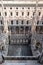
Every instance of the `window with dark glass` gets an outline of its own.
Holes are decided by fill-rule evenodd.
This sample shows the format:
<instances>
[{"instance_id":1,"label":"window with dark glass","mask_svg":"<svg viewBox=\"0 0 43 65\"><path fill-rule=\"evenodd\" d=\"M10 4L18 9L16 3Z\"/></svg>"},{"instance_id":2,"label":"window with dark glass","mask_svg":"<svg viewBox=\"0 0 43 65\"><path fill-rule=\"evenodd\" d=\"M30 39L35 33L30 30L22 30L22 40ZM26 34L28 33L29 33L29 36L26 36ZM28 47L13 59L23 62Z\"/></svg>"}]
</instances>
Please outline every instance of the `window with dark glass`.
<instances>
[{"instance_id":1,"label":"window with dark glass","mask_svg":"<svg viewBox=\"0 0 43 65\"><path fill-rule=\"evenodd\" d=\"M38 19L37 24L39 24L39 20Z\"/></svg>"},{"instance_id":2,"label":"window with dark glass","mask_svg":"<svg viewBox=\"0 0 43 65\"><path fill-rule=\"evenodd\" d=\"M1 17L1 13L0 11L0 15Z\"/></svg>"},{"instance_id":3,"label":"window with dark glass","mask_svg":"<svg viewBox=\"0 0 43 65\"><path fill-rule=\"evenodd\" d=\"M18 20L17 19L16 24L18 24Z\"/></svg>"},{"instance_id":4,"label":"window with dark glass","mask_svg":"<svg viewBox=\"0 0 43 65\"><path fill-rule=\"evenodd\" d=\"M11 14L10 12L11 16L13 15L12 11Z\"/></svg>"},{"instance_id":5,"label":"window with dark glass","mask_svg":"<svg viewBox=\"0 0 43 65\"><path fill-rule=\"evenodd\" d=\"M2 21L1 19L1 24L3 24Z\"/></svg>"},{"instance_id":6,"label":"window with dark glass","mask_svg":"<svg viewBox=\"0 0 43 65\"><path fill-rule=\"evenodd\" d=\"M30 21L27 21L27 25L28 23Z\"/></svg>"},{"instance_id":7,"label":"window with dark glass","mask_svg":"<svg viewBox=\"0 0 43 65\"><path fill-rule=\"evenodd\" d=\"M21 30L24 30L24 27L21 26L21 28L20 26Z\"/></svg>"},{"instance_id":8,"label":"window with dark glass","mask_svg":"<svg viewBox=\"0 0 43 65\"><path fill-rule=\"evenodd\" d=\"M27 16L29 16L29 12L27 12Z\"/></svg>"},{"instance_id":9,"label":"window with dark glass","mask_svg":"<svg viewBox=\"0 0 43 65\"><path fill-rule=\"evenodd\" d=\"M33 17L35 14L35 12L33 12Z\"/></svg>"},{"instance_id":10,"label":"window with dark glass","mask_svg":"<svg viewBox=\"0 0 43 65\"><path fill-rule=\"evenodd\" d=\"M43 25L43 20L42 23Z\"/></svg>"},{"instance_id":11,"label":"window with dark glass","mask_svg":"<svg viewBox=\"0 0 43 65\"><path fill-rule=\"evenodd\" d=\"M28 26L26 26L25 30L27 31L28 30Z\"/></svg>"},{"instance_id":12,"label":"window with dark glass","mask_svg":"<svg viewBox=\"0 0 43 65\"><path fill-rule=\"evenodd\" d=\"M22 16L24 16L24 12L22 12Z\"/></svg>"},{"instance_id":13,"label":"window with dark glass","mask_svg":"<svg viewBox=\"0 0 43 65\"><path fill-rule=\"evenodd\" d=\"M16 12L16 16L18 16L18 12Z\"/></svg>"},{"instance_id":14,"label":"window with dark glass","mask_svg":"<svg viewBox=\"0 0 43 65\"><path fill-rule=\"evenodd\" d=\"M23 24L23 20L22 19L21 24Z\"/></svg>"},{"instance_id":15,"label":"window with dark glass","mask_svg":"<svg viewBox=\"0 0 43 65\"><path fill-rule=\"evenodd\" d=\"M7 12L5 12L5 16L7 16Z\"/></svg>"},{"instance_id":16,"label":"window with dark glass","mask_svg":"<svg viewBox=\"0 0 43 65\"><path fill-rule=\"evenodd\" d=\"M41 14L41 12L39 12L39 17Z\"/></svg>"},{"instance_id":17,"label":"window with dark glass","mask_svg":"<svg viewBox=\"0 0 43 65\"><path fill-rule=\"evenodd\" d=\"M13 24L13 20L11 20L11 24Z\"/></svg>"}]
</instances>

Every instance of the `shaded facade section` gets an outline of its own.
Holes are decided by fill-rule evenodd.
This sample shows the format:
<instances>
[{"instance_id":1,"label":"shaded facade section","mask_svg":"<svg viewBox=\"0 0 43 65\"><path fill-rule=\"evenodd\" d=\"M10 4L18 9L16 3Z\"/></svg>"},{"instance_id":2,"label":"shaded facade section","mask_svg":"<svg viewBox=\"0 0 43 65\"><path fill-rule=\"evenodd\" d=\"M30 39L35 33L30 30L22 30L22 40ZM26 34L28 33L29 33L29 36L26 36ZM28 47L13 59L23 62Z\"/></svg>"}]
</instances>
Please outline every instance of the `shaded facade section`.
<instances>
[{"instance_id":1,"label":"shaded facade section","mask_svg":"<svg viewBox=\"0 0 43 65\"><path fill-rule=\"evenodd\" d=\"M27 44L23 45L17 44L19 45L9 45L8 54L8 56L32 56L32 53L30 45L25 45Z\"/></svg>"}]
</instances>

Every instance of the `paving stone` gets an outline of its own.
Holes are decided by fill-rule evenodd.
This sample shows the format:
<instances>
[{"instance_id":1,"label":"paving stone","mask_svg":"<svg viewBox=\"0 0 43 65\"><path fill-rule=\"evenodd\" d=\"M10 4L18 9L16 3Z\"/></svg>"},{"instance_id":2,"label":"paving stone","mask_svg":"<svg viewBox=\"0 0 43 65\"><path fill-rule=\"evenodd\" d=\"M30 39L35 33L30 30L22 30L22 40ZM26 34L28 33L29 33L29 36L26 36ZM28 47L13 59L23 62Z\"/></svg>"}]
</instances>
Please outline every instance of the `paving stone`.
<instances>
[{"instance_id":1,"label":"paving stone","mask_svg":"<svg viewBox=\"0 0 43 65\"><path fill-rule=\"evenodd\" d=\"M12 61L14 62L10 61L6 60L8 61L6 61L2 64L0 65L42 65L40 64L35 60L24 60L20 61L22 60Z\"/></svg>"}]
</instances>

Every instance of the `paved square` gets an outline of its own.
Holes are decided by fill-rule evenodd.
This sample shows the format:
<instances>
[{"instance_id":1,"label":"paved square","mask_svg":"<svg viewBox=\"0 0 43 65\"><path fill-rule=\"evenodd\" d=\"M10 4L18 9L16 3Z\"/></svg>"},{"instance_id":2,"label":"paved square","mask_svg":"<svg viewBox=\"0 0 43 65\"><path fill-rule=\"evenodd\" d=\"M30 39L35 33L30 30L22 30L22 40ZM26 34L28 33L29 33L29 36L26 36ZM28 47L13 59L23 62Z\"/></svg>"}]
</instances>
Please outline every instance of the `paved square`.
<instances>
[{"instance_id":1,"label":"paved square","mask_svg":"<svg viewBox=\"0 0 43 65\"><path fill-rule=\"evenodd\" d=\"M16 61L6 61L2 64L0 65L42 65L37 62L38 61L32 60L16 60L18 61L14 60Z\"/></svg>"}]
</instances>

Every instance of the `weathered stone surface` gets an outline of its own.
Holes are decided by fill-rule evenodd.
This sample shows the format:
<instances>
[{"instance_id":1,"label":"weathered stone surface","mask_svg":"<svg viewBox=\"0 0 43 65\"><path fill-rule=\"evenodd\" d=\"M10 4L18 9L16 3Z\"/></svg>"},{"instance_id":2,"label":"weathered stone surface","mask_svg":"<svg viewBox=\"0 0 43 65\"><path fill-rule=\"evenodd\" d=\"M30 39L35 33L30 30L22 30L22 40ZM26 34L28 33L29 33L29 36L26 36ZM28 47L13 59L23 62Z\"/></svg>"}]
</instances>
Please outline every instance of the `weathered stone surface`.
<instances>
[{"instance_id":1,"label":"weathered stone surface","mask_svg":"<svg viewBox=\"0 0 43 65\"><path fill-rule=\"evenodd\" d=\"M12 61L8 60L10 61L6 60L3 64L0 65L42 65L40 64L35 60L13 60L15 61L11 60Z\"/></svg>"}]
</instances>

